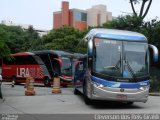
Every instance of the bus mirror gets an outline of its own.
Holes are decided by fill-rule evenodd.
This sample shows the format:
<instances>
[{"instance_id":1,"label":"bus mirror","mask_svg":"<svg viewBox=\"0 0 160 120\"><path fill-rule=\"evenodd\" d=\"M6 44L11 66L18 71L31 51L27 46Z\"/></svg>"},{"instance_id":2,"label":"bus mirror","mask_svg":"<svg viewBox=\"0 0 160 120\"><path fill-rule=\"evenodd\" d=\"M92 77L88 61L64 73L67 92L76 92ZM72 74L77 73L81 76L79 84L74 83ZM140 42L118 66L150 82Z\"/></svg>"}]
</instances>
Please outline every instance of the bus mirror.
<instances>
[{"instance_id":1,"label":"bus mirror","mask_svg":"<svg viewBox=\"0 0 160 120\"><path fill-rule=\"evenodd\" d=\"M153 51L153 60L154 62L158 62L158 50L156 46L149 44L149 46Z\"/></svg>"},{"instance_id":2,"label":"bus mirror","mask_svg":"<svg viewBox=\"0 0 160 120\"><path fill-rule=\"evenodd\" d=\"M59 64L60 67L62 67L62 60L58 58L54 58L54 60L56 60Z\"/></svg>"},{"instance_id":3,"label":"bus mirror","mask_svg":"<svg viewBox=\"0 0 160 120\"><path fill-rule=\"evenodd\" d=\"M91 38L88 42L88 56L90 59L93 55L93 42Z\"/></svg>"}]
</instances>

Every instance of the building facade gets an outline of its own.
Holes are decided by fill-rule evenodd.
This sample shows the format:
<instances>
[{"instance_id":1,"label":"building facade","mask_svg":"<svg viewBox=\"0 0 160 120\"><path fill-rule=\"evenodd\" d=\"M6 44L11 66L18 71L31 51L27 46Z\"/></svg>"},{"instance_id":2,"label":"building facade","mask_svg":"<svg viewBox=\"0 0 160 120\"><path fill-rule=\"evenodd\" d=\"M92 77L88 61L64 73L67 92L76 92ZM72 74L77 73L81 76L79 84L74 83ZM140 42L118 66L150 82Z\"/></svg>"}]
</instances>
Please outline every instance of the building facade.
<instances>
[{"instance_id":1,"label":"building facade","mask_svg":"<svg viewBox=\"0 0 160 120\"><path fill-rule=\"evenodd\" d=\"M65 25L67 26L71 26L77 29L82 30L86 29L89 26L93 27L94 26L100 26L104 23L110 20L112 20L112 13L107 11L107 9L105 5L98 5L94 6L91 8L86 10L74 9L69 9L69 2L65 1L62 2L62 7L61 11L58 11L53 13L53 28L56 29L61 27Z\"/></svg>"},{"instance_id":2,"label":"building facade","mask_svg":"<svg viewBox=\"0 0 160 120\"><path fill-rule=\"evenodd\" d=\"M103 24L104 23L108 21L111 21L112 19L112 13L107 11L107 9L105 5L98 5L94 6L92 8L88 9L87 10L87 25L90 26L94 27L95 26L102 26Z\"/></svg>"}]
</instances>

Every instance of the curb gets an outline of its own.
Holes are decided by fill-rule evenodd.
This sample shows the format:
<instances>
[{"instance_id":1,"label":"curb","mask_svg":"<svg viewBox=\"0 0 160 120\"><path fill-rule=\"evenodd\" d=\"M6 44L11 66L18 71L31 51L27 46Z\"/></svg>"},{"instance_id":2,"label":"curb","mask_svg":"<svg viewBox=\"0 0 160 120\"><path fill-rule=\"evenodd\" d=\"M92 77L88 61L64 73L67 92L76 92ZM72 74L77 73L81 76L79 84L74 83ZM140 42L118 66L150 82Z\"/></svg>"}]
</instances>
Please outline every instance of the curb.
<instances>
[{"instance_id":1,"label":"curb","mask_svg":"<svg viewBox=\"0 0 160 120\"><path fill-rule=\"evenodd\" d=\"M160 93L149 93L150 96L160 96Z\"/></svg>"}]
</instances>

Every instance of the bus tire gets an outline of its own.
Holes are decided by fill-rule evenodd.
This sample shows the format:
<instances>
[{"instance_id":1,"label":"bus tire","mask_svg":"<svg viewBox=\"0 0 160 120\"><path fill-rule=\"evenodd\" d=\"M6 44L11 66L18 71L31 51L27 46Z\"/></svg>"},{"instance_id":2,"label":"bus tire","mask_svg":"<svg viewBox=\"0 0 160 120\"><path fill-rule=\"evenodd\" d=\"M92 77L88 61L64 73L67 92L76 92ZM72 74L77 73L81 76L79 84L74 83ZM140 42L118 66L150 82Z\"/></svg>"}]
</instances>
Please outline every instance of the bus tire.
<instances>
[{"instance_id":1,"label":"bus tire","mask_svg":"<svg viewBox=\"0 0 160 120\"><path fill-rule=\"evenodd\" d=\"M14 76L11 77L11 81L13 84L13 81L16 86L18 83L16 80L16 77Z\"/></svg>"},{"instance_id":2,"label":"bus tire","mask_svg":"<svg viewBox=\"0 0 160 120\"><path fill-rule=\"evenodd\" d=\"M64 88L67 88L67 85L66 84L62 84L63 89Z\"/></svg>"},{"instance_id":3,"label":"bus tire","mask_svg":"<svg viewBox=\"0 0 160 120\"><path fill-rule=\"evenodd\" d=\"M74 94L77 95L81 94L80 93L75 87L74 92Z\"/></svg>"},{"instance_id":4,"label":"bus tire","mask_svg":"<svg viewBox=\"0 0 160 120\"><path fill-rule=\"evenodd\" d=\"M134 102L127 102L127 105L133 105Z\"/></svg>"},{"instance_id":5,"label":"bus tire","mask_svg":"<svg viewBox=\"0 0 160 120\"><path fill-rule=\"evenodd\" d=\"M87 81L85 81L83 87L84 100L86 105L91 105L92 103L91 99L88 98L87 93Z\"/></svg>"},{"instance_id":6,"label":"bus tire","mask_svg":"<svg viewBox=\"0 0 160 120\"><path fill-rule=\"evenodd\" d=\"M64 80L60 78L60 83L62 87L67 88L67 85Z\"/></svg>"},{"instance_id":7,"label":"bus tire","mask_svg":"<svg viewBox=\"0 0 160 120\"><path fill-rule=\"evenodd\" d=\"M50 87L50 81L49 77L45 77L44 80L44 86L46 87Z\"/></svg>"}]
</instances>

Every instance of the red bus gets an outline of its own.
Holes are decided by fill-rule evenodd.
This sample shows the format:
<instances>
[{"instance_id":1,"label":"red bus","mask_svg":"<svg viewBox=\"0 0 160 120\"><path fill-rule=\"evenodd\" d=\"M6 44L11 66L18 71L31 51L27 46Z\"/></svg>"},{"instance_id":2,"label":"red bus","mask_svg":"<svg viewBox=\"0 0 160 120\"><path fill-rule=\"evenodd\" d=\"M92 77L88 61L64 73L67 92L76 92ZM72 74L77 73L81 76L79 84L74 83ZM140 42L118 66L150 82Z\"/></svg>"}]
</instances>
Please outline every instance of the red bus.
<instances>
[{"instance_id":1,"label":"red bus","mask_svg":"<svg viewBox=\"0 0 160 120\"><path fill-rule=\"evenodd\" d=\"M9 55L13 57L13 59L9 61L5 59L3 59L2 66L2 75L4 79L9 81L13 81L16 83L24 83L27 76L32 76L35 80L35 82L43 82L45 86L50 86L51 82L53 81L53 77L56 75L60 76L62 85L65 86L70 82L72 81L72 69L71 64L72 54L64 51L47 50L43 50L43 51L21 52L22 53L11 54Z\"/></svg>"}]
</instances>

